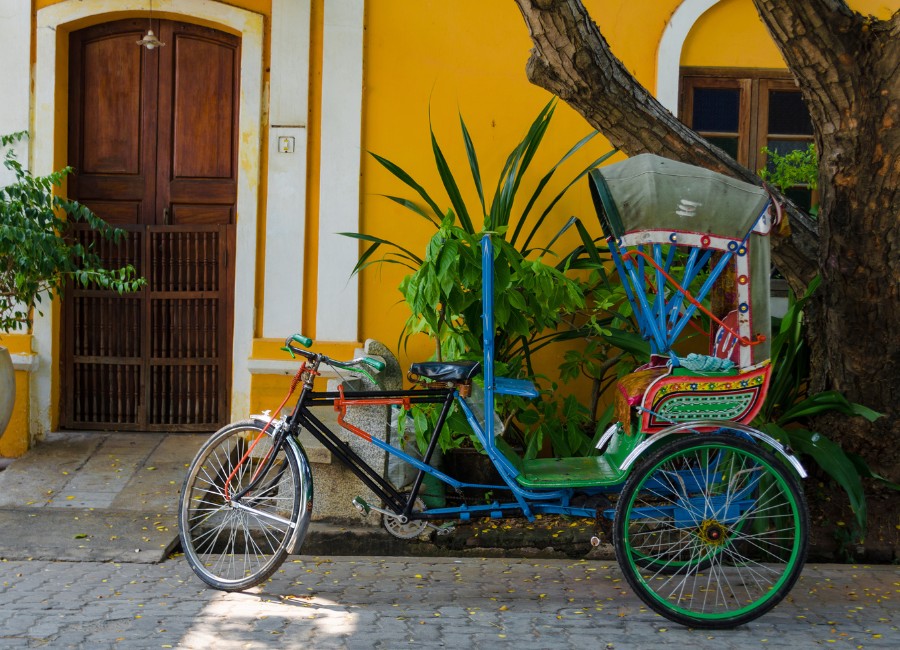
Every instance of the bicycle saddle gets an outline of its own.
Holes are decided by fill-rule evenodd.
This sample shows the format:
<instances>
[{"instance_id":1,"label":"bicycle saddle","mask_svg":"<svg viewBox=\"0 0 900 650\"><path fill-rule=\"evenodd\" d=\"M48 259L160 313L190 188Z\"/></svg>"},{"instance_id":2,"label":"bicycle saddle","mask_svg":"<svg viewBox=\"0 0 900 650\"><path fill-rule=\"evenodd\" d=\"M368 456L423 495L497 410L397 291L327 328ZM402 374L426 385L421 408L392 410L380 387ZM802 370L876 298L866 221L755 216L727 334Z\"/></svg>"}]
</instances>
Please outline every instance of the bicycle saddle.
<instances>
[{"instance_id":1,"label":"bicycle saddle","mask_svg":"<svg viewBox=\"0 0 900 650\"><path fill-rule=\"evenodd\" d=\"M460 382L470 380L480 372L481 368L481 363L476 361L459 361L457 362L427 362L413 363L410 367L410 373L436 381L445 382Z\"/></svg>"}]
</instances>

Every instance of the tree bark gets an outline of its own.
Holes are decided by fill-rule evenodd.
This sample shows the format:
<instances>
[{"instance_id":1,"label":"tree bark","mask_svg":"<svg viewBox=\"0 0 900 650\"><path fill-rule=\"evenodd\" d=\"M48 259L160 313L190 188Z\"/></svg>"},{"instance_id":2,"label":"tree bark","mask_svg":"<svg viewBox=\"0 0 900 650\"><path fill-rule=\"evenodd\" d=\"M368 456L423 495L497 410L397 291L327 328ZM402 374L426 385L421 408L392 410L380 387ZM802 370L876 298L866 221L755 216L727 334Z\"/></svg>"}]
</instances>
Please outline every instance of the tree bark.
<instances>
[{"instance_id":1,"label":"tree bark","mask_svg":"<svg viewBox=\"0 0 900 650\"><path fill-rule=\"evenodd\" d=\"M900 113L900 10L888 22L864 17L851 11L842 0L811 0L801 3L778 0L753 0L797 81L811 115L820 161L821 204L818 223L789 205L791 236L773 239L773 262L798 292L819 272L823 280L813 333L813 388L840 390L849 398L886 414L872 427L858 419L829 420L840 429L825 431L868 460L871 466L898 481L900 429L897 402L900 391L900 258ZM516 0L535 45L527 66L528 79L563 99L628 155L651 152L703 166L758 184L758 177L682 124L633 78L614 55L580 0Z\"/></svg>"},{"instance_id":2,"label":"tree bark","mask_svg":"<svg viewBox=\"0 0 900 650\"><path fill-rule=\"evenodd\" d=\"M822 279L820 302L823 318L817 324L822 344L814 346L812 389L837 389L852 401L865 404L886 414L874 426L828 417L826 423L839 428L844 447L861 454L882 471L898 479L900 424L897 402L900 397L900 337L896 329L900 321L900 10L885 22L854 13L840 0L808 0L800 4L771 0L753 0L794 75L812 117L820 159L819 186L821 195L819 269Z\"/></svg>"}]
</instances>

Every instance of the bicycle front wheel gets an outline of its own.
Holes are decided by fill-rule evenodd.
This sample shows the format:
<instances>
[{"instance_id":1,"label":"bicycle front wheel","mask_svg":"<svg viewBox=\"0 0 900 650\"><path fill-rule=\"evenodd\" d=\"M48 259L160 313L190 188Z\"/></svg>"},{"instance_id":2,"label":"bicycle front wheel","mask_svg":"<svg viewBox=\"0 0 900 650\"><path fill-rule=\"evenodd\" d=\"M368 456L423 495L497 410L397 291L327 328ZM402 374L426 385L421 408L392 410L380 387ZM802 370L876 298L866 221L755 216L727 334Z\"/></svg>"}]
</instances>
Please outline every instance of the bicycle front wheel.
<instances>
[{"instance_id":1,"label":"bicycle front wheel","mask_svg":"<svg viewBox=\"0 0 900 650\"><path fill-rule=\"evenodd\" d=\"M805 500L797 480L775 456L758 446L729 434L687 435L660 447L636 470L625 485L618 504L614 526L617 557L627 581L642 600L657 613L686 626L706 628L730 628L753 620L781 602L800 575L806 556L808 528Z\"/></svg>"},{"instance_id":2,"label":"bicycle front wheel","mask_svg":"<svg viewBox=\"0 0 900 650\"><path fill-rule=\"evenodd\" d=\"M287 442L275 451L270 434L262 434L264 424L248 420L228 425L214 434L199 451L191 465L182 490L179 508L180 537L186 559L198 577L213 588L229 591L241 590L261 583L271 576L284 560L298 529L305 529L305 522L301 522L301 493L306 475L301 475L300 464L292 447ZM255 488L238 499L233 498L257 478ZM304 504L302 516L308 518L310 513ZM274 454L271 464L266 468L267 463Z\"/></svg>"}]
</instances>

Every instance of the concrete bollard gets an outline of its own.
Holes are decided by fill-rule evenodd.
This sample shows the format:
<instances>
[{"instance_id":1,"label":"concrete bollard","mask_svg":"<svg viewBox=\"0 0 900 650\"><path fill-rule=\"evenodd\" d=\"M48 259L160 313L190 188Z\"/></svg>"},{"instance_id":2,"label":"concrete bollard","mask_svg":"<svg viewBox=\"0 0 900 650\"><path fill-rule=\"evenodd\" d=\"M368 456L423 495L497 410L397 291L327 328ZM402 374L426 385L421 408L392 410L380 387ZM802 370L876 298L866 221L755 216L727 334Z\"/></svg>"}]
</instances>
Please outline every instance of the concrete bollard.
<instances>
[{"instance_id":1,"label":"concrete bollard","mask_svg":"<svg viewBox=\"0 0 900 650\"><path fill-rule=\"evenodd\" d=\"M369 503L380 506L381 502L352 472L326 452L324 456L317 453L309 453L315 486L312 520L348 524L375 526L380 525L380 517L376 512L363 519L351 504L353 497L360 496ZM346 379L335 378L328 381L328 391L336 391L342 383L346 392L356 392L370 390L394 390L402 388L402 375L398 361L388 348L379 342L371 339L366 341L363 355L383 359L387 367L375 376L378 383L374 384L364 378L348 375ZM368 464L384 476L386 472L387 454L378 448L339 426L336 421L336 415L333 411L329 414L322 412L316 414ZM390 426L390 409L386 406L370 406L366 407L348 407L346 421L382 440L387 440ZM315 462L326 457L329 462Z\"/></svg>"}]
</instances>

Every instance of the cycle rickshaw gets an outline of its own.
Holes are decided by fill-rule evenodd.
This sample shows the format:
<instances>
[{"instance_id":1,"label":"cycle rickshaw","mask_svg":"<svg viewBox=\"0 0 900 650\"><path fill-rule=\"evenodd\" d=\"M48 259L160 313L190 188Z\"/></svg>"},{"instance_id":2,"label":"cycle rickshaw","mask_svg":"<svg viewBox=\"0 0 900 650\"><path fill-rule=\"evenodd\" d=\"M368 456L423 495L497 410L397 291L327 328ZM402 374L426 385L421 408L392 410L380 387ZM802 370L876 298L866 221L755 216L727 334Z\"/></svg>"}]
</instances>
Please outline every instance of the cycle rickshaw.
<instances>
[{"instance_id":1,"label":"cycle rickshaw","mask_svg":"<svg viewBox=\"0 0 900 650\"><path fill-rule=\"evenodd\" d=\"M179 508L180 535L186 558L201 580L220 590L241 590L265 581L302 544L311 515L314 477L297 435L302 428L310 432L382 500L377 506L355 498L356 509L381 513L387 530L400 537L414 537L440 522L488 517L534 517L540 513L590 518L611 532L619 564L630 586L650 608L673 621L693 627L728 628L756 619L783 599L800 575L807 552L807 506L798 480L806 474L790 450L749 425L765 397L770 377L768 305L770 198L763 189L703 169L651 155L642 155L590 172L591 191L613 259L651 354L650 362L619 380L615 397L617 421L600 439L596 457L524 459L494 434L494 403L499 396L538 397L532 382L494 374L493 271L494 253L490 234L482 238L483 354L482 362L416 363L410 368L428 387L394 391L316 391L312 382L323 366L362 372L382 365L371 357L340 361L306 350L313 342L297 334L287 339L286 350L305 359L291 387L302 386L298 401L287 416L257 416L222 428L200 449L187 474ZM438 404L441 414L421 460L343 420L349 406L396 405L405 408L424 403ZM470 486L430 465L441 430L454 403L461 409L501 478L501 484ZM413 465L418 472L409 492L400 492L314 415L312 407L331 405L348 431ZM492 489L492 502L425 508L419 496L426 473L454 488L479 487ZM711 325L708 354L679 355L673 349L684 329L703 312ZM472 383L483 383L483 408L471 399Z\"/></svg>"}]
</instances>

